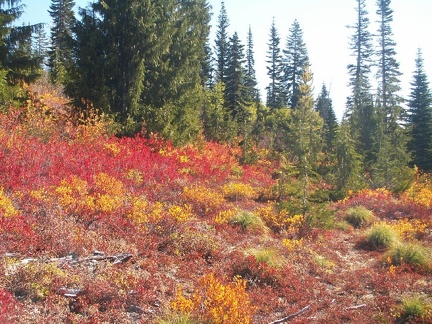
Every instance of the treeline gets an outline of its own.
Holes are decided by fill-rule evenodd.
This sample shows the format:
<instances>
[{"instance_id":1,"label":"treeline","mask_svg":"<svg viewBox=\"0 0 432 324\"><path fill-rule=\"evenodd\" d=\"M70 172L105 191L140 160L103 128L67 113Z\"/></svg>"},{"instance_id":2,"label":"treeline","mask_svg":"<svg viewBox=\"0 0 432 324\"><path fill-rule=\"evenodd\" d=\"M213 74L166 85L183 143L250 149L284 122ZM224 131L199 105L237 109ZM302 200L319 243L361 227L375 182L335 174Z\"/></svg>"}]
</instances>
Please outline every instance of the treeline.
<instances>
[{"instance_id":1,"label":"treeline","mask_svg":"<svg viewBox=\"0 0 432 324\"><path fill-rule=\"evenodd\" d=\"M342 122L337 122L329 92L324 84L317 99L312 94L312 74L307 49L299 22L294 20L283 49L275 20L270 27L267 56L267 71L270 81L266 89L265 102L260 96L256 80L253 35L251 27L244 45L236 33L229 35L229 19L223 0L217 23L215 40L209 40L211 9L206 0L112 0L96 1L74 14L74 0L52 0L49 12L53 21L49 38L42 24L18 27L13 25L25 8L17 1L0 0L0 97L4 106L21 96L19 85L35 81L46 70L52 82L62 87L75 107L84 112L95 109L112 117L121 127L120 133L127 136L139 132L149 135L156 133L178 145L194 142L201 138L242 146L244 163L252 163L256 157L255 147L264 147L284 158L289 165L293 165L306 187L309 177L323 177L335 186L339 195L365 187L385 187L392 190L403 190L412 177L414 165L427 172L432 171L432 99L420 49L417 56L410 97L406 100L400 96L400 73L391 26L393 13L390 0L376 0L376 17L380 29L371 32L365 0L352 0L358 17L350 27L352 35L349 45L353 61L348 67L351 91ZM372 70L378 70L378 91L371 89Z\"/></svg>"}]
</instances>

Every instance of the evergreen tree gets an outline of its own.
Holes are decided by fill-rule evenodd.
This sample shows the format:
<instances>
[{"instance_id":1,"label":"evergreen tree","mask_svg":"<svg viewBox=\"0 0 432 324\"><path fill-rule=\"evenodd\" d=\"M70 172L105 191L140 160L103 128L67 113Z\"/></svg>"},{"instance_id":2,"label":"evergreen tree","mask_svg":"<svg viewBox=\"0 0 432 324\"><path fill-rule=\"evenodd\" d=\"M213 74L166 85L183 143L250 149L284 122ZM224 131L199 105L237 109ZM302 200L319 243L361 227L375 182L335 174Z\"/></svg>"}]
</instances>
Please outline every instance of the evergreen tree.
<instances>
[{"instance_id":1,"label":"evergreen tree","mask_svg":"<svg viewBox=\"0 0 432 324\"><path fill-rule=\"evenodd\" d=\"M372 43L372 37L369 31L369 20L365 0L356 0L357 22L352 26L348 26L354 31L350 41L350 48L355 59L355 63L348 65L348 72L350 76L350 80L349 85L351 89L351 94L347 100L347 108L345 114L345 118L349 119L351 135L357 142L357 149L360 155L364 156L364 161L367 166L372 162L375 155L373 135L376 130L376 117L369 78L371 70L373 50Z\"/></svg>"},{"instance_id":2,"label":"evergreen tree","mask_svg":"<svg viewBox=\"0 0 432 324\"><path fill-rule=\"evenodd\" d=\"M280 53L280 39L275 23L274 18L271 26L269 43L267 44L269 48L267 52L267 74L270 79L270 84L266 87L267 93L267 100L266 102L267 106L273 109L281 108L285 106L285 97L283 89L283 72L282 57Z\"/></svg>"},{"instance_id":3,"label":"evergreen tree","mask_svg":"<svg viewBox=\"0 0 432 324\"><path fill-rule=\"evenodd\" d=\"M48 55L50 44L50 42L45 30L45 25L43 25L43 27L38 30L33 38L33 48L34 56L39 58L41 62L41 68L42 68L48 64Z\"/></svg>"},{"instance_id":4,"label":"evergreen tree","mask_svg":"<svg viewBox=\"0 0 432 324\"><path fill-rule=\"evenodd\" d=\"M23 83L30 83L36 80L41 75L40 64L41 66L40 58L33 55L32 46L32 37L42 26L42 24L29 25L17 27L12 27L12 23L22 15L24 7L20 0L10 1L0 0L0 69L7 70L6 79L9 85L15 85Z\"/></svg>"},{"instance_id":5,"label":"evergreen tree","mask_svg":"<svg viewBox=\"0 0 432 324\"><path fill-rule=\"evenodd\" d=\"M290 34L287 40L286 48L283 52L285 56L283 60L284 70L283 82L287 92L287 104L292 108L296 108L300 94L299 86L300 86L305 69L309 64L309 59L306 47L303 41L303 32L297 20L295 20L290 30Z\"/></svg>"},{"instance_id":6,"label":"evergreen tree","mask_svg":"<svg viewBox=\"0 0 432 324\"><path fill-rule=\"evenodd\" d=\"M72 31L75 20L73 9L76 3L72 0L51 0L50 10L48 11L53 20L53 24L51 28L51 49L49 52L49 70L51 79L54 83L65 84L67 76L67 69L70 69L72 62L72 40L73 38Z\"/></svg>"},{"instance_id":7,"label":"evergreen tree","mask_svg":"<svg viewBox=\"0 0 432 324\"><path fill-rule=\"evenodd\" d=\"M240 122L244 121L244 113L246 102L246 89L244 83L244 77L245 71L243 66L245 62L244 54L243 52L244 46L241 44L237 33L233 33L235 34L229 39L228 58L226 68L225 105L230 112L233 118Z\"/></svg>"},{"instance_id":8,"label":"evergreen tree","mask_svg":"<svg viewBox=\"0 0 432 324\"><path fill-rule=\"evenodd\" d=\"M222 82L217 82L212 88L206 89L205 94L202 116L203 124L203 130L206 141L213 141L225 143L231 143L237 134L237 128L236 123L229 111L225 108L224 97L225 87Z\"/></svg>"},{"instance_id":9,"label":"evergreen tree","mask_svg":"<svg viewBox=\"0 0 432 324\"><path fill-rule=\"evenodd\" d=\"M410 127L411 138L408 147L413 157L412 163L425 172L432 172L432 97L427 76L424 70L422 54L421 50L419 49L417 54L416 63L416 67L411 84L411 91L408 104L409 108L408 122Z\"/></svg>"},{"instance_id":10,"label":"evergreen tree","mask_svg":"<svg viewBox=\"0 0 432 324\"><path fill-rule=\"evenodd\" d=\"M202 61L200 78L201 76L202 86L204 88L213 88L214 84L216 83L214 74L215 70L213 64L214 66L214 60L212 54L212 50L207 40L205 47L205 57L203 61Z\"/></svg>"},{"instance_id":11,"label":"evergreen tree","mask_svg":"<svg viewBox=\"0 0 432 324\"><path fill-rule=\"evenodd\" d=\"M247 41L246 60L246 69L245 73L244 82L246 88L247 98L248 101L254 101L259 104L260 98L259 91L257 87L257 83L255 66L254 49L253 38L251 27L249 26Z\"/></svg>"},{"instance_id":12,"label":"evergreen tree","mask_svg":"<svg viewBox=\"0 0 432 324\"><path fill-rule=\"evenodd\" d=\"M145 87L141 97L144 108L144 118L149 132L157 132L166 138L170 139L176 144L182 144L196 140L201 130L200 112L201 112L203 96L202 81L200 76L202 63L205 58L205 48L209 33L210 9L206 0L167 0L167 5L156 5L157 9L163 12L156 24L158 37L148 38L156 42L155 49L162 45L160 55L151 54L145 61L147 65L147 72L145 78ZM168 21L165 17L169 17Z\"/></svg>"},{"instance_id":13,"label":"evergreen tree","mask_svg":"<svg viewBox=\"0 0 432 324\"><path fill-rule=\"evenodd\" d=\"M324 144L324 149L326 154L329 154L334 151L336 134L338 127L337 119L332 105L332 101L326 86L323 84L321 91L316 104L316 110L319 114L323 120L323 128L322 133Z\"/></svg>"},{"instance_id":14,"label":"evergreen tree","mask_svg":"<svg viewBox=\"0 0 432 324\"><path fill-rule=\"evenodd\" d=\"M303 74L301 83L299 86L299 97L296 109L292 111L292 123L290 128L289 147L290 147L291 159L297 166L299 170L299 174L302 184L302 205L303 215L305 215L307 208L309 184L309 178L316 170L322 142L320 132L323 123L322 119L314 108L314 103L312 91L312 73L307 65Z\"/></svg>"},{"instance_id":15,"label":"evergreen tree","mask_svg":"<svg viewBox=\"0 0 432 324\"><path fill-rule=\"evenodd\" d=\"M112 95L113 91L112 86L108 81L114 73L108 68L110 62L108 59L109 54L107 38L105 37L101 18L96 13L97 6L94 4L87 8L80 9L79 14L81 18L77 20L73 30L76 40L74 43L72 54L75 59L73 67L69 73L68 79L65 85L65 91L73 100L74 107L82 107L85 111L92 107L99 109L103 112L109 114L114 114L114 108L112 105Z\"/></svg>"},{"instance_id":16,"label":"evergreen tree","mask_svg":"<svg viewBox=\"0 0 432 324\"><path fill-rule=\"evenodd\" d=\"M401 106L403 100L398 93L401 90L399 77L401 74L399 71L399 64L396 60L395 43L392 37L391 23L393 20L393 11L390 7L391 0L377 0L378 9L377 13L379 17L379 49L377 53L379 60L379 77L380 81L379 88L379 105L377 108L381 110L378 114L382 119L377 122L383 124L376 129L375 136L379 139L377 142L377 151L376 162L373 166L373 185L377 187L385 187L389 189L397 189L405 183L407 172L406 167L409 161L406 147L407 143L407 139L404 129L400 126L403 120L404 112ZM379 134L380 129L383 133Z\"/></svg>"},{"instance_id":17,"label":"evergreen tree","mask_svg":"<svg viewBox=\"0 0 432 324\"><path fill-rule=\"evenodd\" d=\"M335 198L340 199L346 196L349 191L356 191L365 187L366 184L362 164L362 157L358 154L356 149L357 145L356 140L352 138L350 128L350 126L346 120L344 120L338 130L336 138L336 160L337 162L335 168L335 181L337 193Z\"/></svg>"},{"instance_id":18,"label":"evergreen tree","mask_svg":"<svg viewBox=\"0 0 432 324\"><path fill-rule=\"evenodd\" d=\"M216 80L219 82L226 82L226 67L228 58L229 42L228 29L229 25L229 21L224 1L221 1L221 7L220 12L218 17L218 21L215 42L215 52L217 64L216 75Z\"/></svg>"}]
</instances>

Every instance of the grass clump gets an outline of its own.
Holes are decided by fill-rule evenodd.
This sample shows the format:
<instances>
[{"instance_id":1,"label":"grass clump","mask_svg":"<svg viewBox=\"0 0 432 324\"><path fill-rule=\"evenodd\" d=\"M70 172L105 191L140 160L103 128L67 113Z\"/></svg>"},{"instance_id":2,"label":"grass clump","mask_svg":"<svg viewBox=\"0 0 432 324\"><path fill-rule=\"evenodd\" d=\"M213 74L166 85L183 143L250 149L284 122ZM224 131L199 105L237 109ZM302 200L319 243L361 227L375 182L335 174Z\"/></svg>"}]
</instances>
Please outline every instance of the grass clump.
<instances>
[{"instance_id":1,"label":"grass clump","mask_svg":"<svg viewBox=\"0 0 432 324\"><path fill-rule=\"evenodd\" d=\"M257 231L263 233L267 233L268 229L262 219L257 215L251 212L246 211L242 211L238 213L230 220L232 224L240 226L243 231L250 230Z\"/></svg>"},{"instance_id":2,"label":"grass clump","mask_svg":"<svg viewBox=\"0 0 432 324\"><path fill-rule=\"evenodd\" d=\"M399 266L404 264L412 266L414 269L418 270L427 271L431 269L432 262L431 261L431 254L430 250L423 246L417 243L406 243L395 245L389 252L388 258L393 266Z\"/></svg>"},{"instance_id":3,"label":"grass clump","mask_svg":"<svg viewBox=\"0 0 432 324\"><path fill-rule=\"evenodd\" d=\"M399 236L397 232L389 225L385 223L378 223L373 225L367 234L366 239L367 244L374 249L378 250L387 249L395 245L399 240Z\"/></svg>"},{"instance_id":4,"label":"grass clump","mask_svg":"<svg viewBox=\"0 0 432 324\"><path fill-rule=\"evenodd\" d=\"M408 298L403 301L402 307L397 323L418 323L416 322L423 323L430 323L430 320L432 320L432 312L431 305L427 304L423 299L416 297Z\"/></svg>"},{"instance_id":5,"label":"grass clump","mask_svg":"<svg viewBox=\"0 0 432 324\"><path fill-rule=\"evenodd\" d=\"M267 264L267 265L275 268L279 268L283 266L284 262L283 258L279 255L277 251L273 249L251 249L246 252L251 255L255 258L258 263L263 263Z\"/></svg>"},{"instance_id":6,"label":"grass clump","mask_svg":"<svg viewBox=\"0 0 432 324\"><path fill-rule=\"evenodd\" d=\"M363 206L358 206L350 208L346 211L346 215L345 217L346 221L356 228L361 228L369 226L373 223L375 217L372 211L369 210Z\"/></svg>"}]
</instances>

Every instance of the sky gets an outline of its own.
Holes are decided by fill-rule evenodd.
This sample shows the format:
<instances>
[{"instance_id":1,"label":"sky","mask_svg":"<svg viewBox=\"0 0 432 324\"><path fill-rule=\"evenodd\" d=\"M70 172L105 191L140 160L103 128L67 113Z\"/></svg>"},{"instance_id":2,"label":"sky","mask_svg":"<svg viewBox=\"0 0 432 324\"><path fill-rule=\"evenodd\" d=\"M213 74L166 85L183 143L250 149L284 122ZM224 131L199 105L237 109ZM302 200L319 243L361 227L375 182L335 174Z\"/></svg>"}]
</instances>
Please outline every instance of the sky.
<instances>
[{"instance_id":1,"label":"sky","mask_svg":"<svg viewBox=\"0 0 432 324\"><path fill-rule=\"evenodd\" d=\"M296 18L303 32L303 39L307 49L314 78L313 82L315 95L318 95L324 83L329 91L337 117L341 120L345 107L346 98L350 94L348 86L349 77L347 73L347 65L355 62L349 47L349 42L352 32L347 26L356 24L355 0L225 0L225 6L230 23L229 34L238 33L242 43L246 44L248 30L250 25L253 34L256 71L262 98L266 97L265 88L269 82L266 69L266 58L271 24L274 18L281 40L281 50L285 48L287 38L291 27ZM400 64L402 95L408 99L415 69L415 61L418 47L422 50L425 70L429 80L432 81L432 20L430 16L432 12L432 0L392 0L391 7L394 11L392 27L393 35L396 45L396 59ZM24 23L31 23L42 22L50 24L51 20L47 11L52 0L24 0L21 2L27 6L25 15L21 18ZM207 0L212 7L211 40L212 46L222 0ZM378 30L376 26L376 0L366 0L371 33L376 34ZM85 7L90 0L75 0L76 7Z\"/></svg>"}]
</instances>

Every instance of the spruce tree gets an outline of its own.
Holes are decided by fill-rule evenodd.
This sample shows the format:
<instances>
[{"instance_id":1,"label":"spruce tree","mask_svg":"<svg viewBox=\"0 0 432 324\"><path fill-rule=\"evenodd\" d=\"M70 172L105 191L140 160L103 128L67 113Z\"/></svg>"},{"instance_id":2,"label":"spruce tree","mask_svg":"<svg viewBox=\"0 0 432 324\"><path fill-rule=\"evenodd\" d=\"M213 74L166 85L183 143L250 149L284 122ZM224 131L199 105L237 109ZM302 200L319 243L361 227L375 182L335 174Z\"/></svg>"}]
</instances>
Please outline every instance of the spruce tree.
<instances>
[{"instance_id":1,"label":"spruce tree","mask_svg":"<svg viewBox=\"0 0 432 324\"><path fill-rule=\"evenodd\" d=\"M156 23L158 27L157 32L158 37L148 38L155 42L154 46L155 52L151 53L145 61L147 68L141 100L144 106L144 119L149 132L157 132L166 138L170 139L176 144L184 144L196 140L201 130L200 112L202 107L203 93L201 76L201 67L206 54L205 48L209 33L210 9L206 0L167 0L167 5L156 5L157 9L165 11ZM157 55L158 46L162 52ZM168 21L165 17L169 17Z\"/></svg>"},{"instance_id":2,"label":"spruce tree","mask_svg":"<svg viewBox=\"0 0 432 324\"><path fill-rule=\"evenodd\" d=\"M337 119L334 111L331 98L326 86L323 84L322 88L317 101L316 106L316 110L319 114L323 120L323 126L322 133L324 144L324 151L327 155L334 151L336 135L338 127Z\"/></svg>"},{"instance_id":3,"label":"spruce tree","mask_svg":"<svg viewBox=\"0 0 432 324\"><path fill-rule=\"evenodd\" d=\"M220 12L218 17L218 21L215 42L215 52L217 64L216 75L216 80L219 82L226 82L226 67L228 58L229 38L228 33L229 21L224 1L221 1L221 7Z\"/></svg>"},{"instance_id":4,"label":"spruce tree","mask_svg":"<svg viewBox=\"0 0 432 324\"><path fill-rule=\"evenodd\" d=\"M336 138L336 163L334 172L335 178L336 196L333 198L341 199L347 195L349 191L356 191L365 187L366 183L362 163L363 158L357 151L357 145L356 140L352 137L349 122L344 120L339 127Z\"/></svg>"},{"instance_id":5,"label":"spruce tree","mask_svg":"<svg viewBox=\"0 0 432 324\"><path fill-rule=\"evenodd\" d=\"M267 99L266 103L269 108L274 109L281 108L285 106L285 95L283 89L283 72L282 57L280 51L280 38L276 26L274 18L270 30L270 38L268 44L269 48L267 52L267 74L270 79L270 84L266 87L267 93Z\"/></svg>"},{"instance_id":6,"label":"spruce tree","mask_svg":"<svg viewBox=\"0 0 432 324\"><path fill-rule=\"evenodd\" d=\"M379 46L377 53L379 64L379 92L377 109L382 110L378 112L378 117L382 118L377 122L383 126L378 126L377 131L375 132L377 147L376 161L372 167L373 185L377 187L385 187L389 189L397 190L406 183L407 178L406 175L409 174L406 169L409 159L406 146L407 142L405 131L401 126L405 112L402 107L403 98L398 94L401 89L399 78L401 74L399 70L399 64L396 60L395 44L391 27L393 19L393 11L390 7L391 0L377 0L377 13L379 17L379 28L378 32Z\"/></svg>"},{"instance_id":7,"label":"spruce tree","mask_svg":"<svg viewBox=\"0 0 432 324\"><path fill-rule=\"evenodd\" d=\"M259 91L257 87L257 83L255 66L254 49L253 37L251 27L249 26L247 41L246 58L246 64L245 71L244 82L246 89L247 97L248 101L254 101L258 104L260 101L260 96Z\"/></svg>"},{"instance_id":8,"label":"spruce tree","mask_svg":"<svg viewBox=\"0 0 432 324\"><path fill-rule=\"evenodd\" d=\"M32 48L32 37L43 25L39 24L19 26L13 26L13 22L18 19L22 15L24 8L20 0L10 1L0 0L0 68L6 72L6 79L9 85L15 85L34 82L41 74L40 64L41 65L40 58L34 55Z\"/></svg>"},{"instance_id":9,"label":"spruce tree","mask_svg":"<svg viewBox=\"0 0 432 324\"><path fill-rule=\"evenodd\" d=\"M226 107L230 112L233 118L242 123L244 120L246 101L246 89L244 83L244 79L245 71L244 66L245 60L243 51L244 47L240 42L237 32L230 38L229 43L226 68L225 102Z\"/></svg>"},{"instance_id":10,"label":"spruce tree","mask_svg":"<svg viewBox=\"0 0 432 324\"><path fill-rule=\"evenodd\" d=\"M308 65L303 73L301 83L299 86L299 96L297 105L297 109L292 111L292 123L290 126L289 149L291 156L291 161L295 163L298 168L302 186L302 207L303 215L306 214L308 204L309 178L316 170L320 153L322 148L321 145L322 141L320 131L322 127L323 121L314 107L314 101L312 91L312 74Z\"/></svg>"},{"instance_id":11,"label":"spruce tree","mask_svg":"<svg viewBox=\"0 0 432 324\"><path fill-rule=\"evenodd\" d=\"M412 153L413 159L412 163L425 172L432 172L432 97L427 76L424 70L422 53L419 48L417 55L416 62L416 67L411 84L411 91L408 103L409 108L408 121L410 128L410 133L411 137L408 146L410 152Z\"/></svg>"},{"instance_id":12,"label":"spruce tree","mask_svg":"<svg viewBox=\"0 0 432 324\"><path fill-rule=\"evenodd\" d=\"M292 108L296 108L299 99L300 93L299 87L302 81L302 78L306 68L309 64L309 59L306 46L303 40L303 32L297 20L295 20L290 30L289 36L287 39L286 49L283 51L284 55L283 63L284 69L283 83L287 93L287 105Z\"/></svg>"},{"instance_id":13,"label":"spruce tree","mask_svg":"<svg viewBox=\"0 0 432 324\"><path fill-rule=\"evenodd\" d=\"M348 72L350 76L349 84L351 93L347 100L345 116L349 121L351 135L357 142L357 151L363 156L366 166L372 162L375 155L373 135L376 130L376 117L371 89L371 85L369 80L371 69L373 52L372 41L372 36L369 30L369 20L365 0L356 0L356 7L357 19L355 24L348 27L354 31L350 41L350 48L355 62L348 65Z\"/></svg>"},{"instance_id":14,"label":"spruce tree","mask_svg":"<svg viewBox=\"0 0 432 324\"><path fill-rule=\"evenodd\" d=\"M65 84L67 77L67 70L71 68L72 62L72 43L73 37L72 30L75 22L75 18L73 10L75 3L73 0L51 0L50 10L47 10L52 18L53 22L51 29L51 48L49 52L49 60L48 65L51 79L54 83Z\"/></svg>"}]
</instances>

